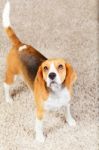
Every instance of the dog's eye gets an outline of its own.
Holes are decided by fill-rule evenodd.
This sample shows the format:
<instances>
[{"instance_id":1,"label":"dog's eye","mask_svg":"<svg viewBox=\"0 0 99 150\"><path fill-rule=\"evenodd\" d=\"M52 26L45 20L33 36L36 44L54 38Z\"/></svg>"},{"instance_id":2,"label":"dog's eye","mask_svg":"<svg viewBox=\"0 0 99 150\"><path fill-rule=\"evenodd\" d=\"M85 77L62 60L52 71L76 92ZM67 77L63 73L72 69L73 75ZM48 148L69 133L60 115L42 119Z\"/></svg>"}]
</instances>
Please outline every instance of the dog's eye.
<instances>
[{"instance_id":1,"label":"dog's eye","mask_svg":"<svg viewBox=\"0 0 99 150\"><path fill-rule=\"evenodd\" d=\"M64 68L62 64L61 63L58 67L59 70L62 70Z\"/></svg>"},{"instance_id":2,"label":"dog's eye","mask_svg":"<svg viewBox=\"0 0 99 150\"><path fill-rule=\"evenodd\" d=\"M44 71L48 71L48 67L46 66L44 66Z\"/></svg>"}]
</instances>

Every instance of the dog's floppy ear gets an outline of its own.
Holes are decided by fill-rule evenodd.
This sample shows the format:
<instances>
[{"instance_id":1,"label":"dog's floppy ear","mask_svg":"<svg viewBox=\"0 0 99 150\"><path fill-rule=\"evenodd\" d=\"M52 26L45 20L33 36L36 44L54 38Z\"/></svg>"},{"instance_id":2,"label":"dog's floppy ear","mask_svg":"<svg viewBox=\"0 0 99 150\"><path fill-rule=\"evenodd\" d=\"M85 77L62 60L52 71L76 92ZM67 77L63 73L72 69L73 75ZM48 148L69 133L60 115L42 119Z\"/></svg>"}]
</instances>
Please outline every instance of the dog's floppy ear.
<instances>
[{"instance_id":1,"label":"dog's floppy ear","mask_svg":"<svg viewBox=\"0 0 99 150\"><path fill-rule=\"evenodd\" d=\"M43 104L44 100L46 100L48 96L48 93L45 82L43 78L42 69L42 67L40 66L37 73L34 83L34 96L35 100L36 108L37 117L40 119L42 119L42 118L44 114Z\"/></svg>"},{"instance_id":2,"label":"dog's floppy ear","mask_svg":"<svg viewBox=\"0 0 99 150\"><path fill-rule=\"evenodd\" d=\"M64 82L66 87L71 91L73 85L77 78L77 75L75 71L69 63L67 63L65 64L66 70L66 75L65 82Z\"/></svg>"},{"instance_id":3,"label":"dog's floppy ear","mask_svg":"<svg viewBox=\"0 0 99 150\"><path fill-rule=\"evenodd\" d=\"M42 66L40 66L37 73L34 83L34 91L35 99L38 100L43 99L41 100L46 100L46 99L48 95L48 93L45 82L43 78L42 70Z\"/></svg>"}]
</instances>

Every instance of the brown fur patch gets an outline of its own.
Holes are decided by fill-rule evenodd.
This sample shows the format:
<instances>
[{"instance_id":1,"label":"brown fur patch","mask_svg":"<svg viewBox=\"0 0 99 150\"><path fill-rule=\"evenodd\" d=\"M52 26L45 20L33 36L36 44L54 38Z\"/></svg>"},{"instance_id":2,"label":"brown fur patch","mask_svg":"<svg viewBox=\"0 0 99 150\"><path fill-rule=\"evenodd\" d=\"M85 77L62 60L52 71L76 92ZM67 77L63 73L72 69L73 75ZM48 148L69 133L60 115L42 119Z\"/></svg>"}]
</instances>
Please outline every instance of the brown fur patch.
<instances>
[{"instance_id":1,"label":"brown fur patch","mask_svg":"<svg viewBox=\"0 0 99 150\"><path fill-rule=\"evenodd\" d=\"M5 29L6 32L12 44L12 45L17 46L18 46L22 44L18 37L16 35L11 27L9 27Z\"/></svg>"},{"instance_id":2,"label":"brown fur patch","mask_svg":"<svg viewBox=\"0 0 99 150\"><path fill-rule=\"evenodd\" d=\"M65 86L70 90L71 93L72 87L77 78L77 75L75 71L70 64L66 63L66 78L64 84L65 82Z\"/></svg>"},{"instance_id":3,"label":"brown fur patch","mask_svg":"<svg viewBox=\"0 0 99 150\"><path fill-rule=\"evenodd\" d=\"M42 67L40 66L38 71L37 74L36 78L34 82L34 93L36 105L37 111L37 116L39 119L43 119L42 118L44 114L43 104L44 100L47 100L48 96L48 91L46 87L45 80L44 82L42 71Z\"/></svg>"}]
</instances>

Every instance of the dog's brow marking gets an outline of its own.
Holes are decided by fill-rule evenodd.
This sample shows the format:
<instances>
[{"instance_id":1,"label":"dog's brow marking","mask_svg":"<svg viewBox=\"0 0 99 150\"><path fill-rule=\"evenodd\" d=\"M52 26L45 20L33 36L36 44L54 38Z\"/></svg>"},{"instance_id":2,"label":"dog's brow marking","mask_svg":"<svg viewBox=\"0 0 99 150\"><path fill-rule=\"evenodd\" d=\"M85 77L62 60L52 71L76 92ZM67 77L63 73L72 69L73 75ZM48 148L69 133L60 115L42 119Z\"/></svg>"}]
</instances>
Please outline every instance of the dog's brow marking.
<instances>
[{"instance_id":1,"label":"dog's brow marking","mask_svg":"<svg viewBox=\"0 0 99 150\"><path fill-rule=\"evenodd\" d=\"M23 46L20 46L18 50L21 51L27 48L27 46L25 45L21 45Z\"/></svg>"}]
</instances>

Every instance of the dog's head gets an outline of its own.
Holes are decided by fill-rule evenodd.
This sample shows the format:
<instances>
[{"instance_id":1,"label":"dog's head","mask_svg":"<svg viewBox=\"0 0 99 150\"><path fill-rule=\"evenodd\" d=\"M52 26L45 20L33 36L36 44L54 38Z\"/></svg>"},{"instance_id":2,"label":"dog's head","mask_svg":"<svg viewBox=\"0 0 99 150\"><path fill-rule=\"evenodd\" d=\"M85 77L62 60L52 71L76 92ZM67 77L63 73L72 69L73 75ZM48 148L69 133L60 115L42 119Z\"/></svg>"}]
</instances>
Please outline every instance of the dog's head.
<instances>
[{"instance_id":1,"label":"dog's head","mask_svg":"<svg viewBox=\"0 0 99 150\"><path fill-rule=\"evenodd\" d=\"M43 89L47 90L46 89L48 88L52 90L52 91L56 91L60 89L61 86L66 86L70 91L71 89L71 88L77 77L76 73L70 64L69 64L63 59L51 59L44 61L39 68L37 73L37 77L36 78L38 82L35 84L39 84L40 88L41 87L43 93Z\"/></svg>"}]
</instances>

